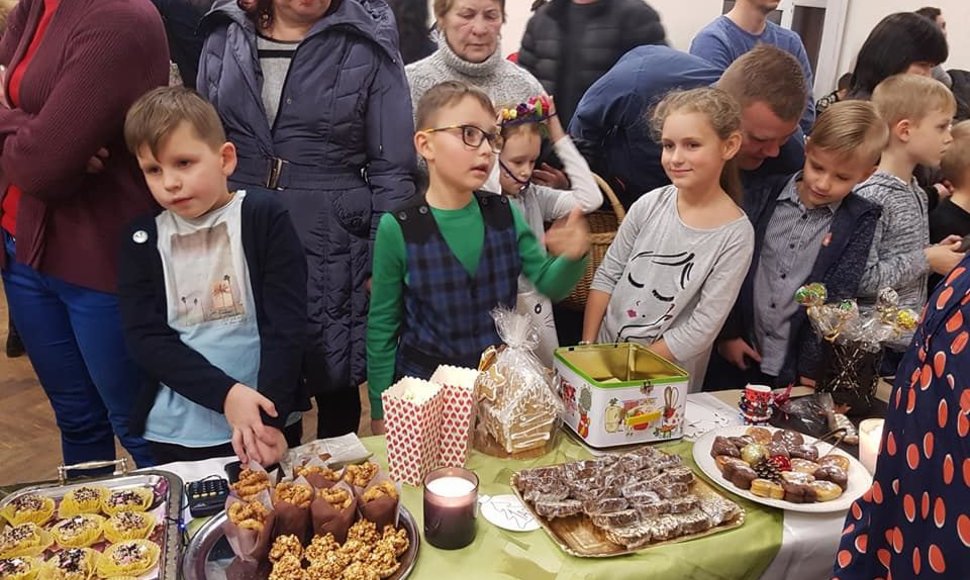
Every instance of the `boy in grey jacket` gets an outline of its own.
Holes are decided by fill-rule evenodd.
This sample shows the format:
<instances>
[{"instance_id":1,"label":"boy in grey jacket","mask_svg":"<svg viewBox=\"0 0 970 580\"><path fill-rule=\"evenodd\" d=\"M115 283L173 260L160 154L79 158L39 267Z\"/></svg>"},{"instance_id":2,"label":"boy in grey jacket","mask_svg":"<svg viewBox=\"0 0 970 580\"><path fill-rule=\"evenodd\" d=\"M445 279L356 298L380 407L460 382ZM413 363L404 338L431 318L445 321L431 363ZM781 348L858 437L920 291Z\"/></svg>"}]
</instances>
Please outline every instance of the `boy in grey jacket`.
<instances>
[{"instance_id":1,"label":"boy in grey jacket","mask_svg":"<svg viewBox=\"0 0 970 580\"><path fill-rule=\"evenodd\" d=\"M920 311L926 302L927 277L932 272L946 274L962 260L963 254L956 251L959 246L959 238L947 239L936 245L929 243L928 199L914 179L913 172L918 164L938 168L944 152L952 140L950 128L956 107L952 93L939 81L917 75L903 74L888 78L877 86L871 99L890 128L889 143L882 156L878 171L856 190L859 195L883 207L883 212L876 229L865 272L860 283L859 296L861 306L871 306L882 288L894 288L899 295L899 306ZM904 337L890 347L894 350L903 350L910 337Z\"/></svg>"}]
</instances>

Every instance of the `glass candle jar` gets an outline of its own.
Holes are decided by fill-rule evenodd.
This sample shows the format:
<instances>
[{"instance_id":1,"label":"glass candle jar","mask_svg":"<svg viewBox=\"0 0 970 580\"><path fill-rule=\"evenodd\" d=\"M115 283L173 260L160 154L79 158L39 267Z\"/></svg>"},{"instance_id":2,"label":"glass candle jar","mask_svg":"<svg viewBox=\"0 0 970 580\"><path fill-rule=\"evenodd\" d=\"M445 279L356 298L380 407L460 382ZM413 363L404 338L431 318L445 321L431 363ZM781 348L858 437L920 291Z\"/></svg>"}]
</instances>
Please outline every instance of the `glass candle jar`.
<instances>
[{"instance_id":1,"label":"glass candle jar","mask_svg":"<svg viewBox=\"0 0 970 580\"><path fill-rule=\"evenodd\" d=\"M477 497L479 482L477 474L462 468L451 467L433 470L424 478L424 529L426 542L438 548L445 549L459 549L467 546L474 540L476 532Z\"/></svg>"}]
</instances>

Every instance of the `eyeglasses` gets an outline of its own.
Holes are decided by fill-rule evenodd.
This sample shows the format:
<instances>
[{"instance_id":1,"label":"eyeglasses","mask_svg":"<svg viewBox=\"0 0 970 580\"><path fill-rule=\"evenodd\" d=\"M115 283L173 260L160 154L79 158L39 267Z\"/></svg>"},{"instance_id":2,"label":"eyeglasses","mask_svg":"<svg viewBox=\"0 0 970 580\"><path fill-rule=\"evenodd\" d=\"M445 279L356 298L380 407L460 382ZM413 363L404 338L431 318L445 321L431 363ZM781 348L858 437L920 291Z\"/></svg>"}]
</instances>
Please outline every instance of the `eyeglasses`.
<instances>
[{"instance_id":1,"label":"eyeglasses","mask_svg":"<svg viewBox=\"0 0 970 580\"><path fill-rule=\"evenodd\" d=\"M450 126L429 129L425 129L424 132L431 133L445 131L460 130L463 143L468 147L476 149L480 147L484 141L488 141L490 149L496 153L500 152L504 143L504 139L500 133L496 132L489 133L478 127L473 125L454 125Z\"/></svg>"}]
</instances>

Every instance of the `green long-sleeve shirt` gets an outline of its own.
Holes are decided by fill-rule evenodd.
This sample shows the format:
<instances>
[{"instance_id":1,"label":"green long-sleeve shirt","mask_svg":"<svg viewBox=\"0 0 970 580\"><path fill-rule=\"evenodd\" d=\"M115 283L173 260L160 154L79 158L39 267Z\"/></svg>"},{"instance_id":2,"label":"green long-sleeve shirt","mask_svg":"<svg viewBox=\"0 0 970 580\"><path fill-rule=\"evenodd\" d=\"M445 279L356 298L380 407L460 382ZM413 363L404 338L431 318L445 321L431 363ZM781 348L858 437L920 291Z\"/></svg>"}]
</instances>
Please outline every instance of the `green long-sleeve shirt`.
<instances>
[{"instance_id":1,"label":"green long-sleeve shirt","mask_svg":"<svg viewBox=\"0 0 970 580\"><path fill-rule=\"evenodd\" d=\"M374 245L372 286L367 332L367 367L372 419L383 419L382 393L391 386L394 377L397 346L404 314L404 297L408 284L406 247L402 230L394 215L384 214L379 224ZM554 301L560 300L569 294L584 272L586 259L574 261L561 257L548 257L524 218L516 208L512 209L523 273L539 291ZM485 226L479 203L474 198L464 208L456 210L430 209L438 228L447 244L469 275L474 275L478 268L485 236Z\"/></svg>"}]
</instances>

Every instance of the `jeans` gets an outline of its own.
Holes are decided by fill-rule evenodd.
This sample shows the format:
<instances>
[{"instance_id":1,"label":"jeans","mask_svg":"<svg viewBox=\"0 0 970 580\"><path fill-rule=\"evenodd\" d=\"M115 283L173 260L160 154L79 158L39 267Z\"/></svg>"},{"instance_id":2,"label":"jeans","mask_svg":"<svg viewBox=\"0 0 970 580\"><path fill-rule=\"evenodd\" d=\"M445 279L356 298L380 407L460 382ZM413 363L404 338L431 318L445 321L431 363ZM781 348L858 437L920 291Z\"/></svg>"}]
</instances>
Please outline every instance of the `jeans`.
<instances>
[{"instance_id":1,"label":"jeans","mask_svg":"<svg viewBox=\"0 0 970 580\"><path fill-rule=\"evenodd\" d=\"M65 464L115 459L114 434L132 456L139 468L154 465L150 448L144 439L129 433L129 416L140 385L138 372L125 347L117 296L75 285L44 274L15 260L15 240L4 230L3 237L7 254L7 265L2 274L10 312L40 382L51 403L61 435L62 452Z\"/></svg>"}]
</instances>

